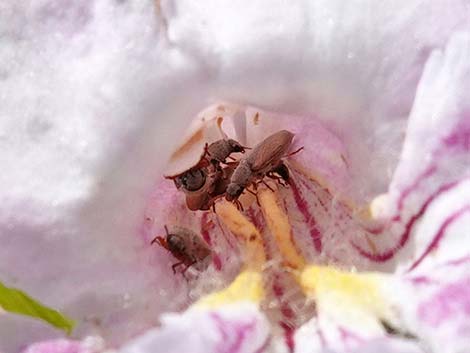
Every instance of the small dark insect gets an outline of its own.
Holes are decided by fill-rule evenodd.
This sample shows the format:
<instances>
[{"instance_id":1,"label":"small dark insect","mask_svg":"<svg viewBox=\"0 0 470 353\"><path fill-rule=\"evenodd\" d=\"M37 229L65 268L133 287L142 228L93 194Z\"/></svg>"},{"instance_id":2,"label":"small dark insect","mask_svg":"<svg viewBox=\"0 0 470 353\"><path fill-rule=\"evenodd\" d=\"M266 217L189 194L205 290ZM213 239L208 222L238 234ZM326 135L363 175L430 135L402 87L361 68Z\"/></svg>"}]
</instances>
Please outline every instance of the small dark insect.
<instances>
[{"instance_id":1,"label":"small dark insect","mask_svg":"<svg viewBox=\"0 0 470 353\"><path fill-rule=\"evenodd\" d=\"M203 158L207 158L211 163L215 164L226 163L227 158L232 158L229 156L233 153L245 153L245 150L249 148L243 146L235 140L231 139L221 139L209 144L211 145L206 144L205 148L205 152Z\"/></svg>"},{"instance_id":2,"label":"small dark insect","mask_svg":"<svg viewBox=\"0 0 470 353\"><path fill-rule=\"evenodd\" d=\"M279 180L273 173L279 174L281 178L287 181L289 176L289 170L282 161L282 158L289 156L301 150L301 148L287 155L286 154L290 147L294 136L294 134L286 130L281 130L271 135L254 147L252 151L245 158L241 159L231 178L230 183L227 188L225 196L226 200L235 202L239 206L238 198L248 186L253 185L256 187L256 183L263 182L264 176L269 176Z\"/></svg>"},{"instance_id":3,"label":"small dark insect","mask_svg":"<svg viewBox=\"0 0 470 353\"><path fill-rule=\"evenodd\" d=\"M207 194L212 192L207 188L216 187L212 185L217 182L221 173L219 173L222 169L220 164L235 164L238 162L227 162L227 158L234 159L229 156L233 153L244 153L247 148L243 146L238 142L232 139L221 139L209 144L205 145L204 153L197 165L179 175L172 177L165 177L173 180L177 189L187 192L192 192L200 190L204 187ZM190 208L192 210L196 209Z\"/></svg>"},{"instance_id":4,"label":"small dark insect","mask_svg":"<svg viewBox=\"0 0 470 353\"><path fill-rule=\"evenodd\" d=\"M172 265L172 270L176 275L176 268L182 265L186 266L182 271L183 276L190 266L201 264L197 270L204 270L208 263L203 264L204 260L211 254L211 251L199 235L186 228L174 226L171 232L168 229L166 225L165 226L166 237L158 236L152 240L151 244L157 243L169 251L179 262Z\"/></svg>"},{"instance_id":5,"label":"small dark insect","mask_svg":"<svg viewBox=\"0 0 470 353\"><path fill-rule=\"evenodd\" d=\"M183 191L196 191L200 189L206 184L207 171L203 168L200 169L191 169L178 176L173 179L177 189L183 189Z\"/></svg>"},{"instance_id":6,"label":"small dark insect","mask_svg":"<svg viewBox=\"0 0 470 353\"><path fill-rule=\"evenodd\" d=\"M214 202L225 193L231 177L237 165L238 164L230 164L223 168L215 168L215 172L210 173L206 183L202 188L195 192L186 192L186 202L188 209L194 211L201 210L205 211L210 209L212 206L215 212Z\"/></svg>"}]
</instances>

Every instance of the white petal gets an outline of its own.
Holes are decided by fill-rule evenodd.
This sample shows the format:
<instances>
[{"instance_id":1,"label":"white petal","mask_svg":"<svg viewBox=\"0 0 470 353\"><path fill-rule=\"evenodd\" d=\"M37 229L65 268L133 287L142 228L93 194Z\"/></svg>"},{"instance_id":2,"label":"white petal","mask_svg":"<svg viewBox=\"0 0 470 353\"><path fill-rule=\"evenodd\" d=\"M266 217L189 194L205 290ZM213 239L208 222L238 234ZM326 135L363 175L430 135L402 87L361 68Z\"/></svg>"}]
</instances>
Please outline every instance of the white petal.
<instances>
[{"instance_id":1,"label":"white petal","mask_svg":"<svg viewBox=\"0 0 470 353\"><path fill-rule=\"evenodd\" d=\"M411 273L396 280L395 285L390 288L390 299L395 302L396 311L401 318L403 326L408 328L422 341L424 346L434 352L450 353L466 351L470 344L470 258L465 258L430 268L427 272Z\"/></svg>"},{"instance_id":2,"label":"white petal","mask_svg":"<svg viewBox=\"0 0 470 353\"><path fill-rule=\"evenodd\" d=\"M385 353L424 353L424 351L417 342L400 338L391 337L378 334L376 335L368 335L364 336L361 332L357 332L355 327L343 327L332 324L325 326L325 323L321 324L316 320L312 320L300 328L295 336L296 348L294 353L370 353L374 353L378 352Z\"/></svg>"},{"instance_id":3,"label":"white petal","mask_svg":"<svg viewBox=\"0 0 470 353\"><path fill-rule=\"evenodd\" d=\"M50 340L33 344L24 349L21 353L94 353L105 352L112 353L112 350L105 351L104 342L100 337L92 337L90 336L81 341L77 341L65 339L60 339Z\"/></svg>"},{"instance_id":4,"label":"white petal","mask_svg":"<svg viewBox=\"0 0 470 353\"><path fill-rule=\"evenodd\" d=\"M182 314L166 314L162 316L162 327L148 332L125 345L119 353L213 353L227 352L240 353L259 352L269 344L270 334L270 327L263 315L259 311L255 304L242 304L227 306L222 309L211 311L196 309L192 309Z\"/></svg>"},{"instance_id":5,"label":"white petal","mask_svg":"<svg viewBox=\"0 0 470 353\"><path fill-rule=\"evenodd\" d=\"M468 116L470 109L470 105L466 95L470 88L470 32L464 32L453 36L444 52L438 51L433 52L427 64L417 92L416 98L410 118L402 154L390 187L390 193L395 206L392 212L401 213L408 213L422 205L428 197L442 186L462 179L470 174L468 165L470 161L469 148L470 125Z\"/></svg>"},{"instance_id":6,"label":"white petal","mask_svg":"<svg viewBox=\"0 0 470 353\"><path fill-rule=\"evenodd\" d=\"M470 175L470 132L469 117L470 107L466 95L470 88L470 32L456 33L449 42L445 52L437 51L433 52L427 64L421 80L411 115L403 150L387 196L380 203L380 211L376 213L385 223L386 231L374 238L378 249L374 254L365 250L365 246L358 247L360 253L370 259L379 263L389 262L383 266L389 270L399 264L400 270L414 268L428 255L432 253L434 261L442 261L465 256L470 254L466 247L456 246L456 241L463 242L467 239L468 215L470 208L469 186L468 179ZM441 238L450 239L449 247Z\"/></svg>"},{"instance_id":7,"label":"white petal","mask_svg":"<svg viewBox=\"0 0 470 353\"><path fill-rule=\"evenodd\" d=\"M45 1L37 3L17 2L2 5L1 26L8 24L7 37L2 36L0 85L0 162L3 167L0 176L2 203L0 207L0 279L24 290L48 305L64 311L80 323L75 335L93 332L117 342L155 324L158 314L166 304L158 299L158 289L153 276L161 277L158 286L171 288L172 279L159 276L159 269L151 266L137 236L149 190L156 178L160 178L165 160L186 122L198 109L204 89L198 86L197 91L191 84L197 82L192 66L172 51L163 52L159 46L158 24L154 12L149 11L148 4L125 3L121 4L104 1L89 2L74 6L62 1ZM0 341L10 340L0 336Z\"/></svg>"}]
</instances>

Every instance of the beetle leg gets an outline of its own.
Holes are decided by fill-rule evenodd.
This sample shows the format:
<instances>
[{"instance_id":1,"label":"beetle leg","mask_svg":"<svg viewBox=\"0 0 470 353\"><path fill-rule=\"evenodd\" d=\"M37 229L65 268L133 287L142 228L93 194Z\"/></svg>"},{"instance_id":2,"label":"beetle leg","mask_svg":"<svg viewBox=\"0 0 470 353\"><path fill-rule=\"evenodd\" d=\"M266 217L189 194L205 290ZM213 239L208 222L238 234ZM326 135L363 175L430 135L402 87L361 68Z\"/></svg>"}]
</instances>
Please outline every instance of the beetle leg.
<instances>
[{"instance_id":1,"label":"beetle leg","mask_svg":"<svg viewBox=\"0 0 470 353\"><path fill-rule=\"evenodd\" d=\"M179 262L172 265L172 267L173 273L176 274L176 268L181 265L185 263L183 262Z\"/></svg>"},{"instance_id":2,"label":"beetle leg","mask_svg":"<svg viewBox=\"0 0 470 353\"><path fill-rule=\"evenodd\" d=\"M207 142L206 142L204 146L204 152L201 158L201 160L205 160L208 164L212 163L211 158L212 157L208 149L209 145Z\"/></svg>"},{"instance_id":3,"label":"beetle leg","mask_svg":"<svg viewBox=\"0 0 470 353\"><path fill-rule=\"evenodd\" d=\"M166 240L166 238L164 238L161 236L156 236L150 243L150 245L154 245L152 244L157 243L161 246L168 250L168 246ZM165 233L166 233L166 237L168 237L169 233L167 225L164 225Z\"/></svg>"},{"instance_id":4,"label":"beetle leg","mask_svg":"<svg viewBox=\"0 0 470 353\"><path fill-rule=\"evenodd\" d=\"M281 177L271 172L267 173L267 176L275 180L281 185L284 187L288 187L288 184L286 184L285 180Z\"/></svg>"},{"instance_id":5,"label":"beetle leg","mask_svg":"<svg viewBox=\"0 0 470 353\"><path fill-rule=\"evenodd\" d=\"M263 183L267 188L273 192L275 191L272 187L267 184L264 180L261 180L260 183Z\"/></svg>"},{"instance_id":6,"label":"beetle leg","mask_svg":"<svg viewBox=\"0 0 470 353\"><path fill-rule=\"evenodd\" d=\"M244 190L246 190L250 193L254 195L256 198L256 200L259 207L260 205L260 204L257 193L247 188Z\"/></svg>"},{"instance_id":7,"label":"beetle leg","mask_svg":"<svg viewBox=\"0 0 470 353\"><path fill-rule=\"evenodd\" d=\"M209 146L207 142L206 142L204 146L204 156L206 156L206 155L210 157L211 156L208 150L208 146Z\"/></svg>"},{"instance_id":8,"label":"beetle leg","mask_svg":"<svg viewBox=\"0 0 470 353\"><path fill-rule=\"evenodd\" d=\"M241 203L238 199L235 199L234 201L236 205L238 210L243 212L244 211L243 207Z\"/></svg>"},{"instance_id":9,"label":"beetle leg","mask_svg":"<svg viewBox=\"0 0 470 353\"><path fill-rule=\"evenodd\" d=\"M253 191L247 188L245 190L252 194L256 196L256 193Z\"/></svg>"},{"instance_id":10,"label":"beetle leg","mask_svg":"<svg viewBox=\"0 0 470 353\"><path fill-rule=\"evenodd\" d=\"M211 206L214 212L215 213L216 213L215 209L215 205L216 201L224 197L225 194L224 193L213 197L210 202L212 202L212 206Z\"/></svg>"},{"instance_id":11,"label":"beetle leg","mask_svg":"<svg viewBox=\"0 0 470 353\"><path fill-rule=\"evenodd\" d=\"M183 277L185 273L189 268L190 267L196 263L198 261L194 260L192 261L194 262L192 262L184 268L185 269L181 272L183 275Z\"/></svg>"},{"instance_id":12,"label":"beetle leg","mask_svg":"<svg viewBox=\"0 0 470 353\"><path fill-rule=\"evenodd\" d=\"M160 236L156 236L151 242L150 245L154 245L152 244L156 243L161 246L168 250L168 244L167 246L166 238L164 238Z\"/></svg>"}]
</instances>

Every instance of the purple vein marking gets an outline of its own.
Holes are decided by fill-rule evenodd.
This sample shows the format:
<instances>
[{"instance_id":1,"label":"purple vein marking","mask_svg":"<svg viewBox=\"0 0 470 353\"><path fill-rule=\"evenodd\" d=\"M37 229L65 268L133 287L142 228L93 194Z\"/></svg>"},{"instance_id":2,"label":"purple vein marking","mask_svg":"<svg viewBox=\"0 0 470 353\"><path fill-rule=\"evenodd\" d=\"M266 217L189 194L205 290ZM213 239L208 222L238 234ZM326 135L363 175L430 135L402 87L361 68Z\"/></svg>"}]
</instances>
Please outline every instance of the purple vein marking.
<instances>
[{"instance_id":1,"label":"purple vein marking","mask_svg":"<svg viewBox=\"0 0 470 353\"><path fill-rule=\"evenodd\" d=\"M456 212L446 219L444 223L443 223L434 237L432 241L428 246L424 252L412 265L409 269L408 272L416 268L430 252L436 248L441 240L445 234L447 228L451 224L456 220L463 214L470 211L470 206L467 205Z\"/></svg>"},{"instance_id":2,"label":"purple vein marking","mask_svg":"<svg viewBox=\"0 0 470 353\"><path fill-rule=\"evenodd\" d=\"M255 326L255 320L250 321L252 322L242 324L240 323L228 323L224 320L216 313L211 313L211 317L216 324L218 329L222 336L221 345L217 350L219 352L230 353L234 353L239 352L242 346L244 340L249 332L253 330ZM235 341L231 342L230 337L234 337ZM230 344L227 347L226 344Z\"/></svg>"},{"instance_id":3,"label":"purple vein marking","mask_svg":"<svg viewBox=\"0 0 470 353\"><path fill-rule=\"evenodd\" d=\"M398 200L398 212L400 212L403 208L405 199L406 199L413 190L417 188L420 183L425 179L429 177L437 170L436 166L432 166L428 168L423 172L423 173L418 176L412 184L407 187L402 191ZM398 215L394 217L395 222L400 220L400 215Z\"/></svg>"},{"instance_id":4,"label":"purple vein marking","mask_svg":"<svg viewBox=\"0 0 470 353\"><path fill-rule=\"evenodd\" d=\"M208 214L204 213L201 218L201 234L203 238L207 243L211 248L212 246L212 241L209 233L208 226ZM220 271L222 267L222 262L219 255L214 252L213 261L215 267L217 271Z\"/></svg>"},{"instance_id":5,"label":"purple vein marking","mask_svg":"<svg viewBox=\"0 0 470 353\"><path fill-rule=\"evenodd\" d=\"M310 234L312 240L316 251L321 253L322 249L322 239L321 241L322 236L319 230L317 229L315 220L313 216L309 211L307 202L302 197L298 188L295 182L290 178L290 185L293 192L294 199L297 206L309 228Z\"/></svg>"},{"instance_id":6,"label":"purple vein marking","mask_svg":"<svg viewBox=\"0 0 470 353\"><path fill-rule=\"evenodd\" d=\"M420 210L415 215L411 217L407 224L405 226L405 230L400 237L397 245L389 250L383 253L377 254L373 254L366 251L356 244L352 243L352 246L363 256L373 261L378 262L383 262L387 261L395 255L397 251L401 249L407 242L410 236L413 227L417 220L419 220L425 212L431 203L439 196L443 193L448 191L458 185L460 181L458 182L453 182L442 186L429 197L423 204Z\"/></svg>"}]
</instances>

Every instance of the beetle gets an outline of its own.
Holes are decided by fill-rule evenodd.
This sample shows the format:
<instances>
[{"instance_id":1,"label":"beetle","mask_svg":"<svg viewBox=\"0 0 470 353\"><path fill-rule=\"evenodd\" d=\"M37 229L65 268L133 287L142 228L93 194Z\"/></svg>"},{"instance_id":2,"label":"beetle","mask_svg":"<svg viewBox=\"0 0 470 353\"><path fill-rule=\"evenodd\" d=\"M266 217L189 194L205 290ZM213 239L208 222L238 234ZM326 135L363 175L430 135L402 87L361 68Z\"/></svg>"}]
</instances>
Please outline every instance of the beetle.
<instances>
[{"instance_id":1,"label":"beetle","mask_svg":"<svg viewBox=\"0 0 470 353\"><path fill-rule=\"evenodd\" d=\"M228 159L232 153L245 153L245 150L250 148L241 145L239 142L233 139L220 139L210 144L210 145L206 143L203 158L208 158L209 162L217 165L221 163L226 164L227 157Z\"/></svg>"},{"instance_id":2,"label":"beetle","mask_svg":"<svg viewBox=\"0 0 470 353\"><path fill-rule=\"evenodd\" d=\"M170 252L178 261L178 262L172 265L173 274L176 274L176 268L182 265L186 266L181 273L184 275L188 268L194 265L201 264L198 269L202 271L207 266L207 262L203 268L203 263L206 258L211 255L211 250L200 236L194 232L186 228L178 226L174 226L170 232L165 224L164 228L166 235L165 237L157 236L151 241L150 245L156 243Z\"/></svg>"},{"instance_id":3,"label":"beetle","mask_svg":"<svg viewBox=\"0 0 470 353\"><path fill-rule=\"evenodd\" d=\"M183 189L183 191L187 191L191 192L196 191L200 189L205 185L207 177L207 170L204 168L196 169L192 168L178 176L173 179L177 189Z\"/></svg>"},{"instance_id":4,"label":"beetle","mask_svg":"<svg viewBox=\"0 0 470 353\"><path fill-rule=\"evenodd\" d=\"M238 141L231 139L221 139L209 144L205 143L204 152L200 160L195 166L184 172L174 177L165 177L173 180L177 189L187 192L194 192L212 185L220 174L221 164L236 164L239 162L233 162L227 163L227 158L232 158L229 156L233 153L245 153L245 150L249 148L242 146ZM205 190L206 193L211 191Z\"/></svg>"},{"instance_id":5,"label":"beetle","mask_svg":"<svg viewBox=\"0 0 470 353\"><path fill-rule=\"evenodd\" d=\"M200 189L195 192L186 192L186 204L188 208L193 211L200 210L209 210L212 206L215 213L215 208L214 204L216 200L225 194L227 187L230 182L231 177L235 169L238 164L234 163L235 164L230 164L223 168L218 168L211 174L203 188Z\"/></svg>"},{"instance_id":6,"label":"beetle","mask_svg":"<svg viewBox=\"0 0 470 353\"><path fill-rule=\"evenodd\" d=\"M300 151L303 147L287 155L286 154L290 147L294 136L294 134L286 130L281 130L271 135L255 146L252 150L246 157L241 159L232 176L225 195L226 200L234 202L240 207L238 198L248 186L254 183L255 187L257 182L264 182L263 179L266 176L274 177L274 173L280 174L281 178L287 181L289 176L289 172L287 166L282 162L282 158L292 155Z\"/></svg>"}]
</instances>

